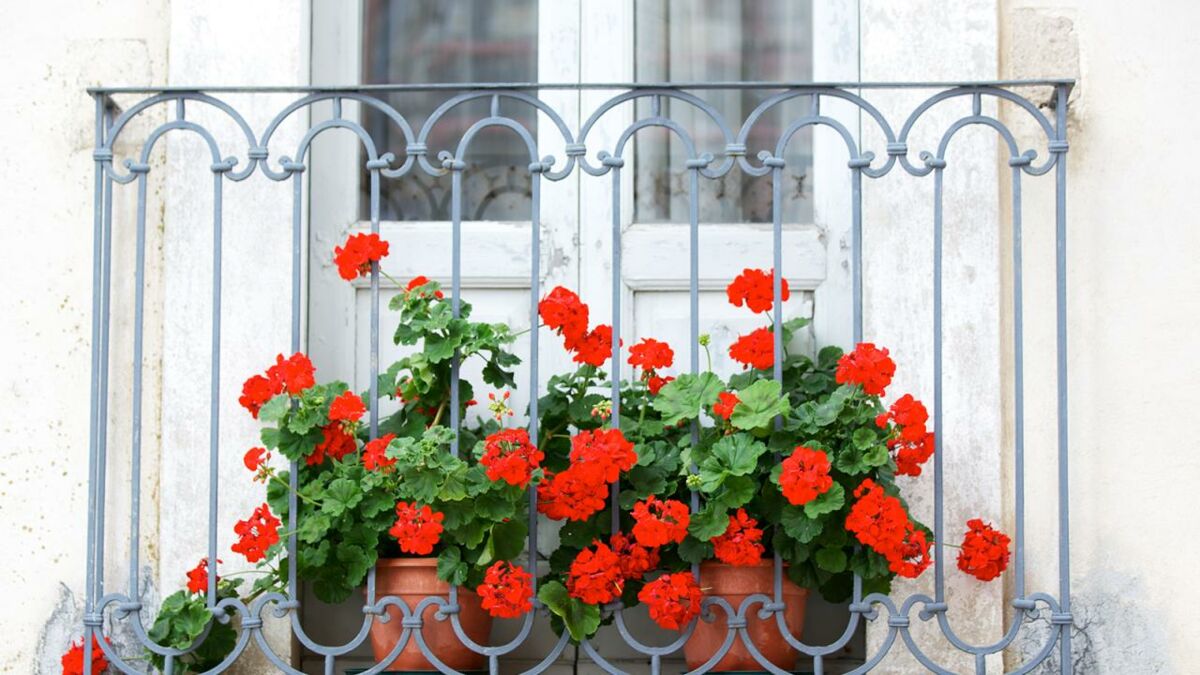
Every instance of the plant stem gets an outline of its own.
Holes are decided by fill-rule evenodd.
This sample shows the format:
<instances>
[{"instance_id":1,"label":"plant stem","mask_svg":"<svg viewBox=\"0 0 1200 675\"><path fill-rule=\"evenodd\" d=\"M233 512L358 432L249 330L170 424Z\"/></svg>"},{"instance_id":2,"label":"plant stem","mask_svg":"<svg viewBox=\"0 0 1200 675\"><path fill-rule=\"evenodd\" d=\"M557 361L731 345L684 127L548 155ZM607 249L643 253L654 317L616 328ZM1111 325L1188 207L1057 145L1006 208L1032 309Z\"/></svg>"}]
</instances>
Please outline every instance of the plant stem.
<instances>
[{"instance_id":1,"label":"plant stem","mask_svg":"<svg viewBox=\"0 0 1200 675\"><path fill-rule=\"evenodd\" d=\"M448 402L447 400L443 400L439 405L434 418L430 424L428 428L432 428L437 426L447 406Z\"/></svg>"},{"instance_id":2,"label":"plant stem","mask_svg":"<svg viewBox=\"0 0 1200 675\"><path fill-rule=\"evenodd\" d=\"M285 487L299 498L304 501L315 506L319 506L321 504L302 494L298 491L292 489L290 484L282 479L276 473L272 472L269 475L273 481L277 482Z\"/></svg>"}]
</instances>

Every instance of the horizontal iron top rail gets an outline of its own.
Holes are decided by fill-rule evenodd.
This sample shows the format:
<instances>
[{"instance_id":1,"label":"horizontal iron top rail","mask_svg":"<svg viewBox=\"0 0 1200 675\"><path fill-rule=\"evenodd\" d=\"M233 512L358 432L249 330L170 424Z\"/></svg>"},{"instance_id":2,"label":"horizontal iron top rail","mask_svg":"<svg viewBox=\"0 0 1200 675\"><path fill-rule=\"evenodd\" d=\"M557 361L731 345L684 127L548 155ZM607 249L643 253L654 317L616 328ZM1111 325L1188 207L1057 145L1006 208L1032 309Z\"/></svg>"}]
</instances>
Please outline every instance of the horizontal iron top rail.
<instances>
[{"instance_id":1,"label":"horizontal iron top rail","mask_svg":"<svg viewBox=\"0 0 1200 675\"><path fill-rule=\"evenodd\" d=\"M1074 78L1052 78L1025 80L875 82L795 82L771 81L594 83L519 82L509 83L417 83L349 85L221 86L168 86L158 87L136 86L90 87L86 91L92 95L174 93L206 92L211 93L318 93L341 92L349 93L454 90L626 90L653 89L702 90L793 89L926 89L968 87L1012 88L1038 86L1075 86Z\"/></svg>"}]
</instances>

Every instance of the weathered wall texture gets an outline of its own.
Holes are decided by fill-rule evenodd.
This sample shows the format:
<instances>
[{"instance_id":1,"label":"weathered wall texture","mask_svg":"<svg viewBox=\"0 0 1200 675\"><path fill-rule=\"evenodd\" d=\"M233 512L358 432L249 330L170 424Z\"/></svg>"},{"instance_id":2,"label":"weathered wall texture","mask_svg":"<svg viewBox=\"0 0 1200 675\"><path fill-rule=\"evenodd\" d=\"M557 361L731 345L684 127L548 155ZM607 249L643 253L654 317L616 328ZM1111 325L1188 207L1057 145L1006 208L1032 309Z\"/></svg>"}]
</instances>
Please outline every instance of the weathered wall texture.
<instances>
[{"instance_id":1,"label":"weathered wall texture","mask_svg":"<svg viewBox=\"0 0 1200 675\"><path fill-rule=\"evenodd\" d=\"M1191 418L1200 404L1200 361L1192 349L1200 319L1200 230L1195 225L1195 112L1200 106L1200 81L1194 76L1200 45L1193 32L1200 10L1193 2L1007 0L1002 3L1001 76L1074 76L1080 79L1071 101L1068 195L1069 250L1072 567L1077 673L1194 673L1200 660L1194 609L1200 600L1192 562L1199 557L1193 496L1200 474ZM1053 586L1057 578L1053 471L1030 474L1030 585ZM1052 376L1053 315L1029 307L1028 411L1052 407L1053 379L1033 380L1034 373ZM1043 252L1026 260L1030 294L1052 293L1052 220L1032 217L1025 222L1029 250ZM1054 428L1050 423L1028 428L1029 461L1053 468ZM1025 194L1027 215L1052 213L1053 192L1038 190Z\"/></svg>"}]
</instances>

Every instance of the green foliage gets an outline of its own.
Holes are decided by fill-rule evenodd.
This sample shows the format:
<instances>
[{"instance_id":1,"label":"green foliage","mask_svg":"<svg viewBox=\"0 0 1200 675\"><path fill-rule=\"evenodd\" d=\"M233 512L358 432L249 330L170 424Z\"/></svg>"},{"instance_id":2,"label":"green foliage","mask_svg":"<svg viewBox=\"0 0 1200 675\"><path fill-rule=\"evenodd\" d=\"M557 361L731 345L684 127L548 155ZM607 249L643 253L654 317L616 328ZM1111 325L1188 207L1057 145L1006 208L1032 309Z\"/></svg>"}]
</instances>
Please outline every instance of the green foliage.
<instances>
[{"instance_id":1,"label":"green foliage","mask_svg":"<svg viewBox=\"0 0 1200 675\"><path fill-rule=\"evenodd\" d=\"M598 606L585 603L568 595L567 589L561 582L552 581L541 585L538 591L538 597L554 615L560 618L573 640L579 642L597 631L601 623L600 610Z\"/></svg>"},{"instance_id":2,"label":"green foliage","mask_svg":"<svg viewBox=\"0 0 1200 675\"><path fill-rule=\"evenodd\" d=\"M194 650L174 660L175 673L200 673L210 670L223 661L234 649L237 639L237 633L232 623L216 621L208 606L205 594L193 594L183 589L166 597L162 602L154 622L146 634L152 641L170 648L185 650L199 643ZM218 584L217 595L219 600L237 597L240 581L221 579ZM151 664L161 671L165 666L165 657L145 649L144 654Z\"/></svg>"},{"instance_id":3,"label":"green foliage","mask_svg":"<svg viewBox=\"0 0 1200 675\"><path fill-rule=\"evenodd\" d=\"M681 374L673 381L665 385L653 399L653 408L661 414L663 425L673 425L685 420L696 419L702 410L709 407L718 400L718 395L723 389L723 385L719 377L709 371L699 375Z\"/></svg>"}]
</instances>

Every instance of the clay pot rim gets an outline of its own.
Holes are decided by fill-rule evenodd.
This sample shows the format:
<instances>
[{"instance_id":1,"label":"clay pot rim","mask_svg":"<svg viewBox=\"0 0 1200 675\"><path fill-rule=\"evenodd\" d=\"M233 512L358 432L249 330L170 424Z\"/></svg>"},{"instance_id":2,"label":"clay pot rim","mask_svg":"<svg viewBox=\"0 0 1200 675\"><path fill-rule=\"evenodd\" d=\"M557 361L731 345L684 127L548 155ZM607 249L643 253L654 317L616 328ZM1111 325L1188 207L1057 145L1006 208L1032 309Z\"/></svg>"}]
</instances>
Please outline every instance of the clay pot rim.
<instances>
[{"instance_id":1,"label":"clay pot rim","mask_svg":"<svg viewBox=\"0 0 1200 675\"><path fill-rule=\"evenodd\" d=\"M426 557L404 558L378 558L376 562L376 567L436 567L437 563L437 558L432 556Z\"/></svg>"}]
</instances>

